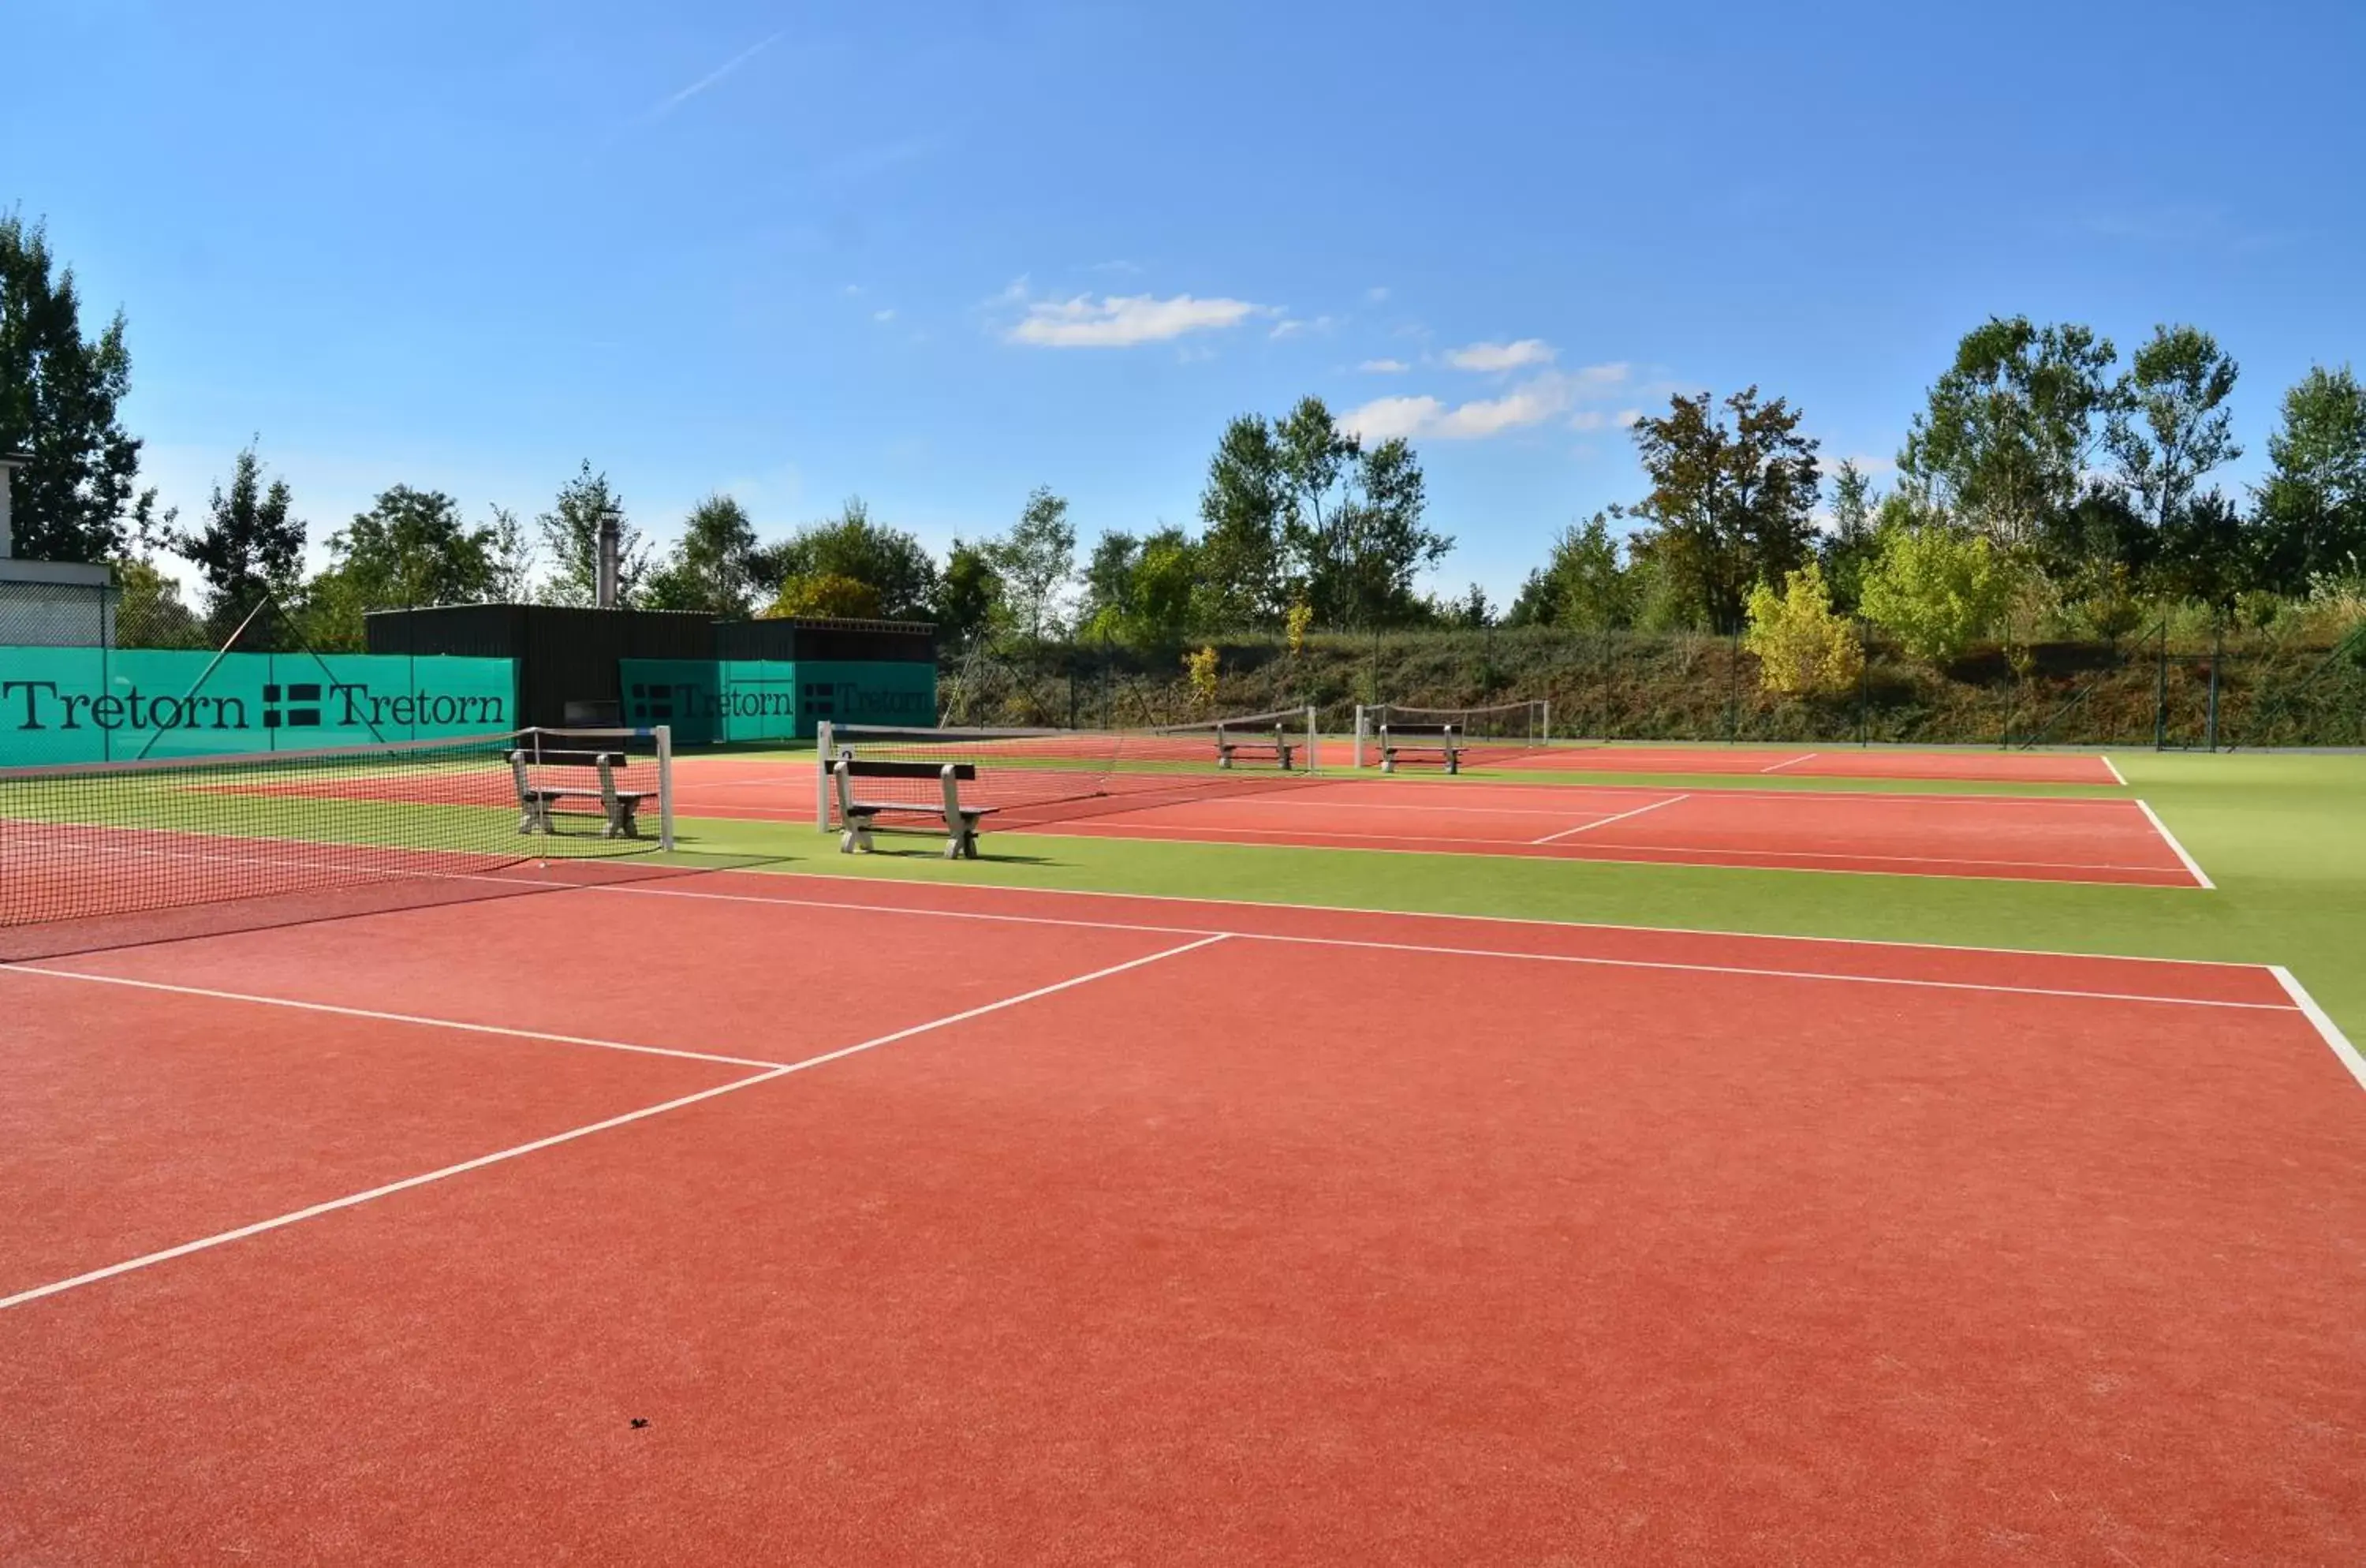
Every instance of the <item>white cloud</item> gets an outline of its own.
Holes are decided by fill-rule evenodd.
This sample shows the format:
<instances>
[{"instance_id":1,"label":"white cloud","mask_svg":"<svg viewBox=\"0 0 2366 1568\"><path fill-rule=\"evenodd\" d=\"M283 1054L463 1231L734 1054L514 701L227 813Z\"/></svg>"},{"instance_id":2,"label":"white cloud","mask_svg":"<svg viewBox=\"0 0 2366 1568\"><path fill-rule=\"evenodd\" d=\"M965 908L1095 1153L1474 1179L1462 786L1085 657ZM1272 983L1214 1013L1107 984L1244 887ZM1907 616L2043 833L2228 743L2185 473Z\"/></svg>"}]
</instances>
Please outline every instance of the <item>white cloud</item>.
<instances>
[{"instance_id":1,"label":"white cloud","mask_svg":"<svg viewBox=\"0 0 2366 1568\"><path fill-rule=\"evenodd\" d=\"M1453 440L1482 439L1538 424L1571 412L1570 425L1580 430L1598 428L1606 422L1600 411L1572 407L1624 384L1628 368L1623 363L1585 367L1574 372L1545 371L1520 382L1502 396L1451 404L1431 396L1400 396L1376 400L1343 415L1340 423L1358 434L1377 441L1397 436Z\"/></svg>"},{"instance_id":2,"label":"white cloud","mask_svg":"<svg viewBox=\"0 0 2366 1568\"><path fill-rule=\"evenodd\" d=\"M1383 303L1390 297L1391 291L1387 286L1375 286L1367 289L1365 296L1368 302L1374 304Z\"/></svg>"},{"instance_id":3,"label":"white cloud","mask_svg":"<svg viewBox=\"0 0 2366 1568\"><path fill-rule=\"evenodd\" d=\"M1376 358L1363 361L1357 367L1360 372L1371 374L1402 374L1412 368L1406 361L1391 358Z\"/></svg>"},{"instance_id":4,"label":"white cloud","mask_svg":"<svg viewBox=\"0 0 2366 1568\"><path fill-rule=\"evenodd\" d=\"M1399 396L1376 400L1339 416L1339 425L1366 441L1382 441L1427 434L1446 408L1437 399L1428 396Z\"/></svg>"},{"instance_id":5,"label":"white cloud","mask_svg":"<svg viewBox=\"0 0 2366 1568\"><path fill-rule=\"evenodd\" d=\"M1641 410L1630 408L1618 411L1615 417L1615 424L1623 429L1631 428L1643 417Z\"/></svg>"},{"instance_id":6,"label":"white cloud","mask_svg":"<svg viewBox=\"0 0 2366 1568\"><path fill-rule=\"evenodd\" d=\"M884 323L894 321L897 313L892 307L876 310L873 314L873 320L877 322Z\"/></svg>"},{"instance_id":7,"label":"white cloud","mask_svg":"<svg viewBox=\"0 0 2366 1568\"><path fill-rule=\"evenodd\" d=\"M1305 333L1326 333L1334 330L1338 323L1336 319L1327 314L1310 319L1286 318L1277 322L1269 333L1269 337L1277 339L1290 337Z\"/></svg>"},{"instance_id":8,"label":"white cloud","mask_svg":"<svg viewBox=\"0 0 2366 1568\"><path fill-rule=\"evenodd\" d=\"M1038 346L1060 348L1109 348L1166 341L1192 333L1233 328L1252 317L1271 313L1271 308L1232 299L1200 299L1185 294L1164 299L1144 296L1077 297L1065 301L1039 301L1029 304L1026 316L1006 333L1008 341Z\"/></svg>"},{"instance_id":9,"label":"white cloud","mask_svg":"<svg viewBox=\"0 0 2366 1568\"><path fill-rule=\"evenodd\" d=\"M1530 338L1508 343L1476 343L1448 353L1446 357L1448 364L1459 369L1484 372L1503 372L1535 365L1549 364L1557 352L1541 340Z\"/></svg>"}]
</instances>

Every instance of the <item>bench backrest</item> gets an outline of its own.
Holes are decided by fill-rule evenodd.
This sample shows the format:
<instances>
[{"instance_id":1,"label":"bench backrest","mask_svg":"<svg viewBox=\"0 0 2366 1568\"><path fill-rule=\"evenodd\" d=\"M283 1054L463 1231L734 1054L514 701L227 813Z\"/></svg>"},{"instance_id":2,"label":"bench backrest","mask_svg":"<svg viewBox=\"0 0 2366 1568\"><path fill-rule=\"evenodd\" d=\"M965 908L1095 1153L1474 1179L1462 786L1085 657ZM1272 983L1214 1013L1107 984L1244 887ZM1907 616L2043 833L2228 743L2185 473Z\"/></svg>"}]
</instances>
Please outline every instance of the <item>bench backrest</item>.
<instances>
[{"instance_id":1,"label":"bench backrest","mask_svg":"<svg viewBox=\"0 0 2366 1568\"><path fill-rule=\"evenodd\" d=\"M522 749L509 754L516 791L522 806L527 802L533 786L529 773L530 766L594 767L603 808L613 821L618 803L614 776L614 766L624 759L617 753L592 751L539 751L531 755Z\"/></svg>"},{"instance_id":2,"label":"bench backrest","mask_svg":"<svg viewBox=\"0 0 2366 1568\"><path fill-rule=\"evenodd\" d=\"M976 779L975 764L865 760L842 751L830 766L839 803L841 822L851 825L855 815L851 781L858 777L890 778L938 778L942 784L942 811L949 833L960 833L959 783Z\"/></svg>"},{"instance_id":3,"label":"bench backrest","mask_svg":"<svg viewBox=\"0 0 2366 1568\"><path fill-rule=\"evenodd\" d=\"M1397 725L1382 724L1379 732L1384 745L1392 736L1429 739L1434 739L1451 745L1459 735L1458 727L1450 724L1421 724Z\"/></svg>"}]
</instances>

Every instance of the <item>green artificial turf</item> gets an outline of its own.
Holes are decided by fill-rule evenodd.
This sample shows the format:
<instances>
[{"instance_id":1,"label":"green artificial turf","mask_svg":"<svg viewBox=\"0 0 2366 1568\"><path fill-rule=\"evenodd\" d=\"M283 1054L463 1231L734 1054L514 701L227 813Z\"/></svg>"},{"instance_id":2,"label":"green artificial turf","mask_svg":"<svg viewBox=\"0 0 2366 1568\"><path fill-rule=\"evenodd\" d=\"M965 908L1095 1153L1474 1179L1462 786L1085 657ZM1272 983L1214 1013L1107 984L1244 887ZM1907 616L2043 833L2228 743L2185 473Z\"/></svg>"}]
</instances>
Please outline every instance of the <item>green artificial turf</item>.
<instances>
[{"instance_id":1,"label":"green artificial turf","mask_svg":"<svg viewBox=\"0 0 2366 1568\"><path fill-rule=\"evenodd\" d=\"M747 858L795 872L1807 935L2287 964L2353 1039L2366 1039L2366 755L2113 753L2129 789L1971 784L1947 781L1816 780L1752 775L1520 775L1524 782L1584 784L1642 783L1691 789L1868 789L1926 794L2135 795L2146 799L2218 886L2216 891L1812 872L1022 835L988 836L986 860L948 863L927 839L882 839L910 850L863 857L837 854L834 839L807 825L684 818L680 829L686 851Z\"/></svg>"}]
</instances>

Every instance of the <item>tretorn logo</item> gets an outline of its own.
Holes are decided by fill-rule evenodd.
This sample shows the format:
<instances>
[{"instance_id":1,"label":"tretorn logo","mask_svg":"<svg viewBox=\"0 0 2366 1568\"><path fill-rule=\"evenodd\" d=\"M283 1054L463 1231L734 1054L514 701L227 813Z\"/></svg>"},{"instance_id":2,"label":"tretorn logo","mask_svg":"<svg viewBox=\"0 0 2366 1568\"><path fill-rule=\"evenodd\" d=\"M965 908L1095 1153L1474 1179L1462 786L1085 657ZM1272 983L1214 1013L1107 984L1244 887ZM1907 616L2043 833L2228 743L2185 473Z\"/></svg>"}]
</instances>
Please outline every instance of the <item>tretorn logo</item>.
<instances>
[{"instance_id":1,"label":"tretorn logo","mask_svg":"<svg viewBox=\"0 0 2366 1568\"><path fill-rule=\"evenodd\" d=\"M497 694L447 693L422 688L385 695L358 682L268 683L262 687L260 703L252 705L244 695L199 694L153 694L131 684L121 694L67 691L53 680L0 680L0 725L18 731L243 730L259 726L266 729L321 728L324 724L349 728L427 725L499 728L506 722L506 699Z\"/></svg>"}]
</instances>

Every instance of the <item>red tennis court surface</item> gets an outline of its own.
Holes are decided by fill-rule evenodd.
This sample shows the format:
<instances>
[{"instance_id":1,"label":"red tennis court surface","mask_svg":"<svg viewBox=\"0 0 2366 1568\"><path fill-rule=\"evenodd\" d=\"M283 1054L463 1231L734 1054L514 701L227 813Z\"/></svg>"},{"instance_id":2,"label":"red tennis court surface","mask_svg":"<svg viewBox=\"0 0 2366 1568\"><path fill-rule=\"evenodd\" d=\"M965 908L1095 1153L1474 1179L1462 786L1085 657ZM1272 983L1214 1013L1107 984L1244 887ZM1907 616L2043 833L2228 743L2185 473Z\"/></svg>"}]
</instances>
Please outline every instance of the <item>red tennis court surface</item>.
<instances>
[{"instance_id":1,"label":"red tennis court surface","mask_svg":"<svg viewBox=\"0 0 2366 1568\"><path fill-rule=\"evenodd\" d=\"M0 1561L977 1562L2327 1563L2366 1555L2366 1323L2355 1307L2366 1237L2366 1072L2275 970L2221 966L720 874L403 912L0 968Z\"/></svg>"},{"instance_id":2,"label":"red tennis court surface","mask_svg":"<svg viewBox=\"0 0 2366 1568\"><path fill-rule=\"evenodd\" d=\"M1037 831L1062 835L1526 856L1542 858L2193 887L2212 885L2142 802L2125 798L1957 796L1523 784L1423 776L1386 778L1351 773L1290 779L1268 772L1126 777L1127 795L1038 803L1028 798L1060 773L983 765L963 798L997 808L988 832ZM688 817L814 821L812 764L749 759L715 759L681 767L680 810Z\"/></svg>"},{"instance_id":3,"label":"red tennis court surface","mask_svg":"<svg viewBox=\"0 0 2366 1568\"><path fill-rule=\"evenodd\" d=\"M1509 769L1651 773L1782 774L1859 778L2103 784L2125 784L2109 759L2093 755L2002 751L1910 750L1845 748L1832 750L1668 746L1558 746L1505 752L1498 760L1481 740L1477 754L1482 765Z\"/></svg>"}]
</instances>

